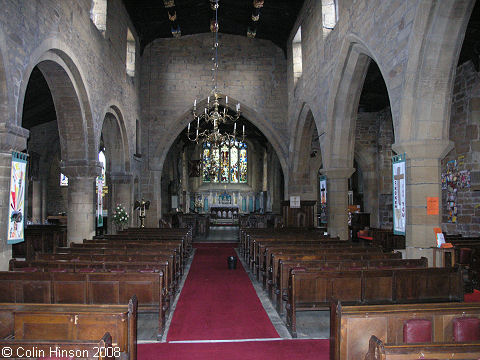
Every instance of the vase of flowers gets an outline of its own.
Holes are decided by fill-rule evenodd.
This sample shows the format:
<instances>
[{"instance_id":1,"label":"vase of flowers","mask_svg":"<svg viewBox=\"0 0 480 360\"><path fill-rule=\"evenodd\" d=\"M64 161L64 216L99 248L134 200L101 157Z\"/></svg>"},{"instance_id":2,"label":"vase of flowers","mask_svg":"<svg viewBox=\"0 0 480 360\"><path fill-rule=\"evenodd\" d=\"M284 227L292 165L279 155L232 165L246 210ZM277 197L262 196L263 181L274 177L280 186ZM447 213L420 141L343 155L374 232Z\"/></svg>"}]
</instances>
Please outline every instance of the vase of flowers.
<instances>
[{"instance_id":1,"label":"vase of flowers","mask_svg":"<svg viewBox=\"0 0 480 360\"><path fill-rule=\"evenodd\" d=\"M117 204L114 211L113 216L113 221L118 229L119 230L123 230L123 228L127 226L129 217L125 209L121 204Z\"/></svg>"}]
</instances>

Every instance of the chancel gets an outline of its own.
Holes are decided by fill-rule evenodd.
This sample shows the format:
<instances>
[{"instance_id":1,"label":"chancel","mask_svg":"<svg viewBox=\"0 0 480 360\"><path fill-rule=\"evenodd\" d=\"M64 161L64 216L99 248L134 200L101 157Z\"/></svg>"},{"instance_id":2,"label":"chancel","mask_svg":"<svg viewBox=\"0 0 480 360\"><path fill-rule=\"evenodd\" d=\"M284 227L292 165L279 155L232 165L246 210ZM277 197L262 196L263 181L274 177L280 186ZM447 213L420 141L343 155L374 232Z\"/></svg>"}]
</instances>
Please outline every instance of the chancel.
<instances>
[{"instance_id":1,"label":"chancel","mask_svg":"<svg viewBox=\"0 0 480 360\"><path fill-rule=\"evenodd\" d=\"M95 347L105 349L105 358L193 358L312 359L480 359L480 0L41 0L0 0L0 325L0 349L25 350L41 359L49 345L93 360Z\"/></svg>"}]
</instances>

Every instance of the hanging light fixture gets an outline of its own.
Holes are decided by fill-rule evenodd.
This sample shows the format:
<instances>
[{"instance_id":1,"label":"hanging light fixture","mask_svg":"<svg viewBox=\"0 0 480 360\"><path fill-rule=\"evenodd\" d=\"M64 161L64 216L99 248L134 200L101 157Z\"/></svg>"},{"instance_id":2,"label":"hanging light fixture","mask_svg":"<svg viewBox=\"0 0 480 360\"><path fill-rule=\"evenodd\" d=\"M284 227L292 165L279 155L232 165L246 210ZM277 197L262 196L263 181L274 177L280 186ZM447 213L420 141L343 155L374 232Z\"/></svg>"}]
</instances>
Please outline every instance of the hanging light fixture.
<instances>
[{"instance_id":1,"label":"hanging light fixture","mask_svg":"<svg viewBox=\"0 0 480 360\"><path fill-rule=\"evenodd\" d=\"M193 142L199 143L209 142L213 148L218 148L223 143L227 143L231 141L235 142L237 134L236 123L241 114L239 102L236 106L236 112L233 114L229 113L228 104L228 96L225 96L225 103L221 106L220 101L224 97L218 90L217 84L218 56L218 49L219 45L218 36L219 27L218 18L218 14L219 0L210 0L212 9L215 11L215 19L211 21L210 29L213 34L212 77L212 89L207 99L207 104L203 111L197 112L197 99L194 100L193 113L194 123L196 120L196 129L191 136L190 131L191 123L188 124L187 133L188 139ZM219 126L222 124L230 124L233 123L233 133L221 132ZM205 122L209 127L201 132L200 126L200 122ZM245 127L243 124L243 129L241 141L244 142L245 138Z\"/></svg>"}]
</instances>

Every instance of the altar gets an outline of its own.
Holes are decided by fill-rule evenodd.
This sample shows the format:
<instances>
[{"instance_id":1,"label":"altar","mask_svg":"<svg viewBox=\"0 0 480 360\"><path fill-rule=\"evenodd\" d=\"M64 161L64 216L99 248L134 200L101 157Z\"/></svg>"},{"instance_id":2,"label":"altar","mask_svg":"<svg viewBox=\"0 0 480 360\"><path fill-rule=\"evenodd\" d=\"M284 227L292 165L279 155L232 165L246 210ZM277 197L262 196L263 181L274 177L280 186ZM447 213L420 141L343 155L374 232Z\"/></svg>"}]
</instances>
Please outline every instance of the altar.
<instances>
[{"instance_id":1,"label":"altar","mask_svg":"<svg viewBox=\"0 0 480 360\"><path fill-rule=\"evenodd\" d=\"M234 219L238 218L239 209L237 204L214 204L210 206L210 215L212 218L223 219Z\"/></svg>"}]
</instances>

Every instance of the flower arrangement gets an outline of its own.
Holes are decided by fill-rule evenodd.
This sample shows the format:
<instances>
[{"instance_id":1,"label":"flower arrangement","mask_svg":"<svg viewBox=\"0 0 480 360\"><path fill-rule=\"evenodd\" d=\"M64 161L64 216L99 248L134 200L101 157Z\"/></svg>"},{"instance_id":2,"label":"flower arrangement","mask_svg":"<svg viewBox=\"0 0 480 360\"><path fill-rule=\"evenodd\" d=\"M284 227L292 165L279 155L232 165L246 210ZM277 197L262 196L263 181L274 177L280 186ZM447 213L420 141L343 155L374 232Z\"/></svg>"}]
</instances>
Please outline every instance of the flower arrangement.
<instances>
[{"instance_id":1,"label":"flower arrangement","mask_svg":"<svg viewBox=\"0 0 480 360\"><path fill-rule=\"evenodd\" d=\"M113 222L120 227L122 227L128 223L129 216L124 208L121 204L118 204L115 208L115 210L113 214Z\"/></svg>"}]
</instances>

